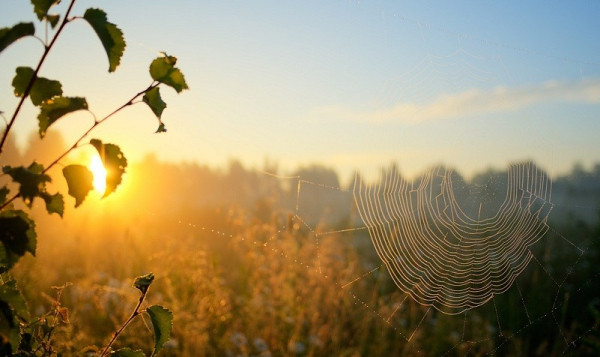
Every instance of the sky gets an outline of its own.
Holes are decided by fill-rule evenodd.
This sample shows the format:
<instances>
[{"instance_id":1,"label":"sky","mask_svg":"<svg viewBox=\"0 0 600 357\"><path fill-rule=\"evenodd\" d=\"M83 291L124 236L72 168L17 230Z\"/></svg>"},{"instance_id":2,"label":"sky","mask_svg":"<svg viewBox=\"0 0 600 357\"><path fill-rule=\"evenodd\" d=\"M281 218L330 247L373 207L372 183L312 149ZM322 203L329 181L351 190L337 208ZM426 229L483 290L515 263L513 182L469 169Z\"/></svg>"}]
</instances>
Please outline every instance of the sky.
<instances>
[{"instance_id":1,"label":"sky","mask_svg":"<svg viewBox=\"0 0 600 357\"><path fill-rule=\"evenodd\" d=\"M160 89L168 106L162 117L169 132L155 135L156 120L149 109L140 103L112 118L91 135L120 145L131 161L152 153L162 160L224 167L235 158L249 167L262 168L266 162L277 164L281 175L315 162L335 168L346 181L355 170L374 178L381 168L395 162L406 176L414 175L436 164L446 164L467 175L490 168L503 169L512 162L532 159L553 176L567 172L576 162L588 167L600 160L597 135L600 131L600 28L600 2L588 0L567 1L310 1L158 1L78 0L72 14L81 16L87 7L101 7L124 32L127 46L119 68L110 75L104 50L88 24L80 20L69 23L42 68L41 76L62 81L64 95L85 96L97 118L108 114L150 83L148 65L162 50L176 57L190 89L178 95L169 88ZM35 66L43 50L39 41L32 38L17 42L0 54L0 110L11 114L17 102L12 93L13 68L23 65ZM36 21L28 0L1 0L0 28L22 21ZM60 131L70 143L94 122L90 113L80 112L64 118L50 129ZM36 127L36 109L29 105L16 125L15 137L22 146ZM63 0L54 12L63 13L69 1ZM37 35L44 39L44 26L37 26Z\"/></svg>"}]
</instances>

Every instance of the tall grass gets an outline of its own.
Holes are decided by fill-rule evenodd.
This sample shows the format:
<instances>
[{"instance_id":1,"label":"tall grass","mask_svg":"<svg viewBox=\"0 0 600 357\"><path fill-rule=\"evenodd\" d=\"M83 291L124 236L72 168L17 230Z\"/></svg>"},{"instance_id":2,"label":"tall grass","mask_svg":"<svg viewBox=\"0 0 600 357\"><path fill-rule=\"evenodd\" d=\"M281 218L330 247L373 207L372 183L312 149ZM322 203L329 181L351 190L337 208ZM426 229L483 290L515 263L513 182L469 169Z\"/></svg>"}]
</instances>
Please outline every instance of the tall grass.
<instances>
[{"instance_id":1,"label":"tall grass","mask_svg":"<svg viewBox=\"0 0 600 357\"><path fill-rule=\"evenodd\" d=\"M600 303L597 296L599 271L597 267L599 228L580 221L554 228L533 249L538 262L532 262L509 291L480 308L453 317L416 304L394 285L372 248L366 230L317 235L320 224L305 225L293 216L295 188L290 186L288 192L269 184L261 184L262 194L244 204L216 202L201 206L194 204L194 196L174 202L167 201L169 188L149 179L157 188L157 200L147 196L148 190L123 188L123 196L98 202L93 198L81 209L68 212L64 220L39 214L39 241L37 258L24 258L14 270L35 314L51 309L52 286L73 283L63 291L62 304L69 309L69 323L62 325L55 336L55 342L66 356L90 353L106 343L112 332L128 317L137 300L138 292L130 286L134 277L152 271L157 276L147 297L149 304L159 303L173 310L175 318L172 336L163 354L167 356L313 356L528 355L593 354L600 350L598 330ZM151 331L141 319L134 323L114 346L139 347L150 353L152 346ZM569 249L558 233L587 249L584 255ZM352 219L348 217L330 229L352 227ZM277 200L293 203L280 206L272 205ZM195 190L209 191L205 186Z\"/></svg>"}]
</instances>

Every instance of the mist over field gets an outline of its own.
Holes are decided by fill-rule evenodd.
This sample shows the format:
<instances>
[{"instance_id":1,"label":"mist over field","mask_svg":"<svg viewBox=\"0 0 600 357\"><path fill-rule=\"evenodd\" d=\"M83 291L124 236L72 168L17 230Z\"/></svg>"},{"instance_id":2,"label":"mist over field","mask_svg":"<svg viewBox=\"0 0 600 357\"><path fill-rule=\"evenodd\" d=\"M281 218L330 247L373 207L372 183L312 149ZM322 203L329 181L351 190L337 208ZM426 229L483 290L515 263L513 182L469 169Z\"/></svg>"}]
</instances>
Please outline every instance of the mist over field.
<instances>
[{"instance_id":1,"label":"mist over field","mask_svg":"<svg viewBox=\"0 0 600 357\"><path fill-rule=\"evenodd\" d=\"M225 168L211 168L194 163L168 163L150 155L139 162L130 162L122 185L113 196L101 200L95 192L76 211L71 200L66 201L68 213L64 219L43 214L43 207L33 206L40 239L37 258L27 257L14 270L34 312L47 310L53 286L68 284L61 299L70 312L70 324L58 329L56 336L71 354L80 354L90 343L99 345L129 315L137 293L131 286L132 278L152 270L157 277L148 300L170 307L175 317L172 336L165 355L272 355L400 355L531 354L554 355L572 347L576 354L593 353L600 342L595 327L598 323L597 279L600 191L600 164L587 169L575 164L570 174L552 178L552 209L548 219L549 231L530 249L535 258L519 276L516 284L491 302L460 315L447 315L416 303L395 285L375 250L354 203L352 182L343 186L335 170L316 164L281 174L273 162L267 167L253 170L234 160ZM455 197L467 214L492 217L506 196L506 171L485 170L466 181L457 171L452 174ZM26 150L18 150L12 142L7 149L7 158L43 161L53 153L38 150L34 139ZM147 328L139 321L117 344L151 347L140 331ZM62 138L52 135L47 138L59 152ZM563 337L577 340L576 346L565 346ZM416 188L422 178L416 177L412 182Z\"/></svg>"}]
</instances>

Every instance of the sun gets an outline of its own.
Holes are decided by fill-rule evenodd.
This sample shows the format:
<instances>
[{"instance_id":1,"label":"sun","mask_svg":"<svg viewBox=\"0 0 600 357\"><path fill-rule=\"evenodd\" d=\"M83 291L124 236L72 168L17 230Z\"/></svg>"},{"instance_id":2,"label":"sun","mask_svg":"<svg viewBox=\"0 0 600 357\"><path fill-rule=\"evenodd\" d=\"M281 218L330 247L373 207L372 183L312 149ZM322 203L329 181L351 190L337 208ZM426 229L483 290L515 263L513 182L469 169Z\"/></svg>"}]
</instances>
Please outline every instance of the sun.
<instances>
[{"instance_id":1,"label":"sun","mask_svg":"<svg viewBox=\"0 0 600 357\"><path fill-rule=\"evenodd\" d=\"M93 183L94 189L102 195L105 191L106 187L106 171L104 167L101 159L98 155L94 155L91 160L90 167L91 172L92 170L93 176Z\"/></svg>"}]
</instances>

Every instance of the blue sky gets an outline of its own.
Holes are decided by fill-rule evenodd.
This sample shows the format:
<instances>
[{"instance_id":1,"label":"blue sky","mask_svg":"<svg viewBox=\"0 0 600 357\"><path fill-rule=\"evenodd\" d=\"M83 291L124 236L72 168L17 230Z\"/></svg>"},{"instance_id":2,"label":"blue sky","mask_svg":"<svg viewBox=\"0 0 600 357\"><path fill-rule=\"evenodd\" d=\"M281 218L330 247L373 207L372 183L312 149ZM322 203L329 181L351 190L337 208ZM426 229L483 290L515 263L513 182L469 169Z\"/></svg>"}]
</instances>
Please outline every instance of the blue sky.
<instances>
[{"instance_id":1,"label":"blue sky","mask_svg":"<svg viewBox=\"0 0 600 357\"><path fill-rule=\"evenodd\" d=\"M87 24L81 21L71 23L51 54L41 75L62 80L65 94L86 96L98 117L109 112L148 84L147 64L162 50L177 56L191 90L177 96L165 87L167 135L153 135L156 124L150 111L139 104L110 121L95 135L121 145L128 156L134 160L152 151L165 160L190 161L217 166L237 157L249 166L261 167L266 158L279 164L282 173L313 162L335 167L346 178L356 169L370 176L393 161L409 176L435 164L446 163L468 174L490 167L503 168L510 162L531 158L555 175L566 171L577 161L587 166L600 160L597 137L600 132L600 21L600 3L591 1L449 1L236 1L79 1L73 13L82 14L87 7L101 7L126 35L127 47L120 69L109 75L102 47ZM38 41L28 38L0 53L0 84L1 94L0 109L10 114L15 104L10 85L16 65L34 65L42 52ZM35 18L28 1L6 0L1 4L0 27ZM69 140L90 125L90 115L79 112L56 126ZM21 143L36 126L34 108L26 108L16 136ZM57 9L65 9L66 0Z\"/></svg>"}]
</instances>

